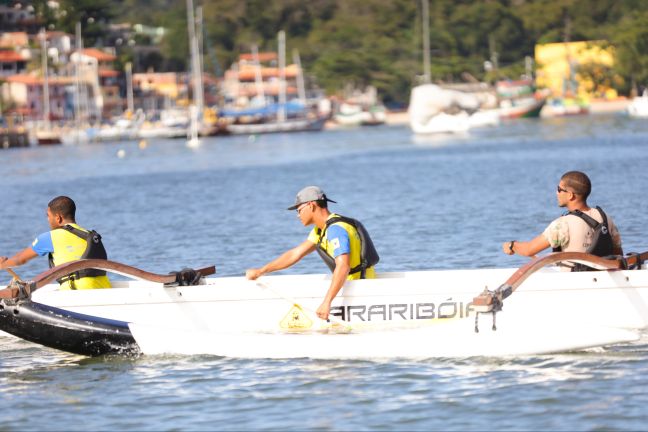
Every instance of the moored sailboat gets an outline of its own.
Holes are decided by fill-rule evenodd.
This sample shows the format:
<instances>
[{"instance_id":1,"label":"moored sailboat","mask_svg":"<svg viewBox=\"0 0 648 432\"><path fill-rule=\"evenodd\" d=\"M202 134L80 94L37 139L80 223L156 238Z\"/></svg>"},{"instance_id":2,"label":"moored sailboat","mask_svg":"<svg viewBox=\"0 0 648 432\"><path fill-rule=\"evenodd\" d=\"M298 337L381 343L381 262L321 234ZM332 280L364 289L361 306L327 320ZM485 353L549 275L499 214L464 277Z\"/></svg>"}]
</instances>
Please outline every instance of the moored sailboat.
<instances>
[{"instance_id":1,"label":"moored sailboat","mask_svg":"<svg viewBox=\"0 0 648 432\"><path fill-rule=\"evenodd\" d=\"M243 109L237 108L224 109L218 114L223 118L229 120L225 127L227 133L252 135L266 133L294 132L305 131L322 131L326 119L308 107L301 63L296 52L293 66L286 67L285 52L285 31L280 31L278 35L278 59L277 54L269 53L265 56L273 60L278 60L278 68L261 68L258 51L253 46L253 61L252 65L243 64L246 70L239 70L238 65L226 75L232 77L233 83L229 85L233 90L235 94L241 93L241 81L250 79L254 81L253 89L247 89L248 96L255 95ZM289 101L287 75L288 70L294 79L295 84L290 93L297 92L298 98L293 97ZM264 81L265 77L273 81Z\"/></svg>"},{"instance_id":2,"label":"moored sailboat","mask_svg":"<svg viewBox=\"0 0 648 432\"><path fill-rule=\"evenodd\" d=\"M485 93L483 87L489 87L484 83L477 83L478 91L468 92L460 90L461 85L447 85L443 87L431 83L430 53L429 38L429 0L424 0L422 4L423 40L423 69L422 84L412 87L408 111L410 127L415 134L444 134L463 133L474 127L494 126L499 124L499 112L494 109L481 109L483 105L487 105L491 97L489 88Z\"/></svg>"},{"instance_id":3,"label":"moored sailboat","mask_svg":"<svg viewBox=\"0 0 648 432\"><path fill-rule=\"evenodd\" d=\"M36 140L39 145L43 145L62 144L60 132L52 130L50 119L50 105L48 67L47 40L46 32L44 30L40 32L39 36L41 44L41 66L43 77L43 127L37 127L35 132Z\"/></svg>"},{"instance_id":4,"label":"moored sailboat","mask_svg":"<svg viewBox=\"0 0 648 432\"><path fill-rule=\"evenodd\" d=\"M534 118L538 117L547 100L547 92L537 92L531 79L522 79L516 81L506 80L497 82L495 87L497 96L499 101L499 116L503 119L526 118Z\"/></svg>"}]
</instances>

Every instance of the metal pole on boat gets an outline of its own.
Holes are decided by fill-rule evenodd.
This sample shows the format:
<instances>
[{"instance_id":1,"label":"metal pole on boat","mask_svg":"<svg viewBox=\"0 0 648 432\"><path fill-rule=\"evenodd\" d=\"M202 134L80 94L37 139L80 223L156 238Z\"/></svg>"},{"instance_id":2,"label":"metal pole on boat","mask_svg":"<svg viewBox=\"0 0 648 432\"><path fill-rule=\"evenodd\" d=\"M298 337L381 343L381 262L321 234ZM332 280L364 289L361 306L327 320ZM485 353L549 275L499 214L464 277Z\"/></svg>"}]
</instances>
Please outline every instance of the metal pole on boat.
<instances>
[{"instance_id":1,"label":"metal pole on boat","mask_svg":"<svg viewBox=\"0 0 648 432\"><path fill-rule=\"evenodd\" d=\"M201 87L202 74L199 56L199 49L196 34L196 23L194 17L193 0L187 0L187 15L189 39L191 56L191 67L193 86L193 100L199 111L200 116L202 113L203 103Z\"/></svg>"},{"instance_id":2,"label":"metal pole on boat","mask_svg":"<svg viewBox=\"0 0 648 432\"><path fill-rule=\"evenodd\" d=\"M202 68L200 58L200 53L196 31L196 22L194 18L193 0L187 0L187 15L189 38L191 57L191 73L193 85L193 102L190 106L189 112L190 116L190 138L187 145L194 146L199 145L200 141L198 138L199 121L202 116L203 112L202 75ZM202 21L202 9L199 7L198 14Z\"/></svg>"},{"instance_id":3,"label":"metal pole on boat","mask_svg":"<svg viewBox=\"0 0 648 432\"><path fill-rule=\"evenodd\" d=\"M132 82L132 63L128 62L125 66L126 77L127 83L127 109L130 115L134 114L133 89Z\"/></svg>"},{"instance_id":4,"label":"metal pole on boat","mask_svg":"<svg viewBox=\"0 0 648 432\"><path fill-rule=\"evenodd\" d=\"M47 41L46 34L45 30L43 29L40 34L41 41L42 57L43 79L43 103L44 107L43 114L45 130L50 131L50 109L49 94L48 71Z\"/></svg>"},{"instance_id":5,"label":"metal pole on boat","mask_svg":"<svg viewBox=\"0 0 648 432\"><path fill-rule=\"evenodd\" d=\"M76 56L74 64L75 78L75 93L74 114L75 142L78 138L79 132L79 124L81 116L81 97L80 93L81 85L80 79L81 45L81 23L77 21L75 28L75 34Z\"/></svg>"},{"instance_id":6,"label":"metal pole on boat","mask_svg":"<svg viewBox=\"0 0 648 432\"><path fill-rule=\"evenodd\" d=\"M195 27L196 25L195 49L197 56L195 60L196 66L197 92L196 103L198 110L199 118L202 118L204 110L204 94L203 71L203 9L201 5L196 8L196 20Z\"/></svg>"},{"instance_id":7,"label":"metal pole on boat","mask_svg":"<svg viewBox=\"0 0 648 432\"><path fill-rule=\"evenodd\" d=\"M431 81L430 58L430 52L429 29L429 0L423 0L422 5L422 13L423 35L423 65L424 73L423 80L425 84L429 84Z\"/></svg>"},{"instance_id":8,"label":"metal pole on boat","mask_svg":"<svg viewBox=\"0 0 648 432\"><path fill-rule=\"evenodd\" d=\"M285 108L286 100L285 66L285 33L282 29L278 34L279 56L279 109L277 113L277 122L284 122L286 118Z\"/></svg>"},{"instance_id":9,"label":"metal pole on boat","mask_svg":"<svg viewBox=\"0 0 648 432\"><path fill-rule=\"evenodd\" d=\"M88 126L90 114L90 108L88 98L88 85L91 85L89 73L89 66L84 59L84 53L83 55L84 48L82 36L82 29L81 22L77 22L77 32L76 34L78 50L78 67L77 72L79 75L79 107L80 117L83 121L86 128ZM77 140L79 139L79 135L77 135Z\"/></svg>"},{"instance_id":10,"label":"metal pole on boat","mask_svg":"<svg viewBox=\"0 0 648 432\"><path fill-rule=\"evenodd\" d=\"M528 79L533 80L533 58L529 56L525 56L525 72Z\"/></svg>"},{"instance_id":11,"label":"metal pole on boat","mask_svg":"<svg viewBox=\"0 0 648 432\"><path fill-rule=\"evenodd\" d=\"M255 67L255 86L258 100L263 102L262 106L266 106L265 99L265 93L263 85L263 81L261 69L261 65L259 57L258 48L256 44L253 44L251 50L252 50L253 60Z\"/></svg>"},{"instance_id":12,"label":"metal pole on boat","mask_svg":"<svg viewBox=\"0 0 648 432\"><path fill-rule=\"evenodd\" d=\"M296 65L298 69L297 74L297 79L299 99L301 104L306 108L306 99L304 77L302 67L298 50L294 48L293 53L293 60Z\"/></svg>"}]
</instances>

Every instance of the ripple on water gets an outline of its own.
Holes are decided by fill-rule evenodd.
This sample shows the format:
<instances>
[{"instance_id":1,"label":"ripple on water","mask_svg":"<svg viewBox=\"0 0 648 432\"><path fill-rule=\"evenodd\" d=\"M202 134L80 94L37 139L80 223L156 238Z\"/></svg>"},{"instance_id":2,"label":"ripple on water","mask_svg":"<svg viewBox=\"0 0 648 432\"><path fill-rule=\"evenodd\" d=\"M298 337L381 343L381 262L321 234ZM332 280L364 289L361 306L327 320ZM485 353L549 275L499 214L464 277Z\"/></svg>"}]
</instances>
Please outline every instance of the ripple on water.
<instances>
[{"instance_id":1,"label":"ripple on water","mask_svg":"<svg viewBox=\"0 0 648 432\"><path fill-rule=\"evenodd\" d=\"M563 171L585 169L595 183L591 201L609 210L621 230L626 250L646 250L644 222L648 204L638 191L647 190L648 123L612 116L514 122L456 137L414 138L404 126L282 136L210 138L197 150L188 150L182 141L151 141L145 150L133 143L121 143L127 157L117 158L115 145L20 149L3 152L4 191L0 215L2 255L20 249L47 228L43 207L54 195L67 194L77 200L79 222L101 231L111 258L155 272L166 272L190 265L216 264L220 275L241 275L245 268L257 266L306 238L307 230L286 209L302 186L319 183L336 202L334 210L364 220L381 255L380 270L397 271L429 268L473 268L515 266L527 262L523 258L502 256L499 244L512 238L527 239L537 234L562 211L555 204L555 183ZM0 422L1 430L533 430L642 430L648 422L648 337L617 347L556 355L509 358L431 359L424 361L241 360L206 356L85 359L0 336L0 402L7 413ZM315 258L309 258L286 273L322 272L326 268ZM38 275L45 263L37 259L21 269L21 274Z\"/></svg>"}]
</instances>

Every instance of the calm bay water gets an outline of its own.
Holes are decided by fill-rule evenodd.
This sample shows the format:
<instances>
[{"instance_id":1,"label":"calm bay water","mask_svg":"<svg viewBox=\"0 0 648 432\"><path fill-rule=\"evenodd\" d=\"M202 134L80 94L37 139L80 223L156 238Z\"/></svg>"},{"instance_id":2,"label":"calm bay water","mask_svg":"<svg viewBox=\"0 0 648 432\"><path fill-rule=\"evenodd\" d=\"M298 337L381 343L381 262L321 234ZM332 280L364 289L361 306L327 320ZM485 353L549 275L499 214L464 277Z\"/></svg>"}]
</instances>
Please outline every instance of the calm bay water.
<instances>
[{"instance_id":1,"label":"calm bay water","mask_svg":"<svg viewBox=\"0 0 648 432\"><path fill-rule=\"evenodd\" d=\"M647 251L646 230L647 215L648 123L619 116L594 116L579 118L513 122L458 137L414 138L406 127L382 127L300 134L206 139L198 149L187 149L183 141L152 141L143 149L136 143L0 150L3 205L0 209L0 255L12 254L48 228L44 208L53 196L64 194L76 199L78 223L101 232L111 259L156 272L167 272L189 266L216 264L219 275L242 275L246 268L260 265L306 238L307 231L287 208L301 186L318 183L336 202L331 209L364 221L381 255L381 271L441 268L507 267L522 265L526 259L502 255L500 242L534 237L562 211L555 205L555 187L562 172L575 169L589 173L595 187L589 203L601 206L613 216L622 233L625 251ZM0 376L1 430L261 430L542 430L642 430L648 423L648 337L636 343L582 353L503 359L484 359L372 362L368 361L248 360L202 357L82 358L0 336ZM287 273L324 272L324 265L315 257L308 257ZM24 277L34 276L47 266L43 258L18 269Z\"/></svg>"}]
</instances>

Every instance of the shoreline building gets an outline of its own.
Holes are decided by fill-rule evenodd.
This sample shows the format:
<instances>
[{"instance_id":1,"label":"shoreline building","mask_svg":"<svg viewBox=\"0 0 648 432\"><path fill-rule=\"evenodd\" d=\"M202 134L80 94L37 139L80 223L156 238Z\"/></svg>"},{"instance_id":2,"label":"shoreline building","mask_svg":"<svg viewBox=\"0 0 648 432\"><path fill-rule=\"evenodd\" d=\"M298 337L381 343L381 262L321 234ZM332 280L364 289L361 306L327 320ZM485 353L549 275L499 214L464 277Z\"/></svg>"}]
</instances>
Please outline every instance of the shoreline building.
<instances>
[{"instance_id":1,"label":"shoreline building","mask_svg":"<svg viewBox=\"0 0 648 432\"><path fill-rule=\"evenodd\" d=\"M542 44L535 45L536 79L536 85L540 88L550 89L552 98L578 98L588 101L592 99L616 99L619 95L613 87L613 83L621 81L620 76L615 76L612 72L615 60L614 47L605 41L579 41Z\"/></svg>"},{"instance_id":2,"label":"shoreline building","mask_svg":"<svg viewBox=\"0 0 648 432\"><path fill-rule=\"evenodd\" d=\"M257 55L246 53L240 55L238 61L231 66L225 73L223 82L222 91L225 101L225 105L234 108L246 108L252 106L262 106L279 102L280 86L280 70L278 64L278 56L276 52L262 52ZM286 84L286 97L288 101L298 97L298 85L297 80L301 73L299 66L295 64L290 64L285 66L284 73Z\"/></svg>"}]
</instances>

